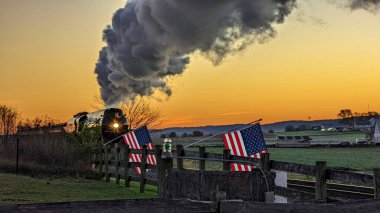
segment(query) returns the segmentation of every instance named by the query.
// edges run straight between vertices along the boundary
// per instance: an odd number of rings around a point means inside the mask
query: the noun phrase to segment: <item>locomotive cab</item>
[[[76,114],[73,118],[68,121],[65,128],[66,132],[75,132],[79,133],[83,131],[84,128],[90,128],[100,126],[101,130],[102,137],[104,142],[106,142],[124,133],[128,130],[128,125],[127,120],[124,115],[121,109],[115,108],[111,108],[107,109],[101,110],[91,113],[83,112]]]

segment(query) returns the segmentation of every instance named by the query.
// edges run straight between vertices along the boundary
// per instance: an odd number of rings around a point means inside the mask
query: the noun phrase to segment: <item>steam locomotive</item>
[[[65,131],[70,133],[73,132],[81,132],[85,127],[89,128],[97,126],[101,126],[101,131],[102,137],[104,142],[111,140],[116,137],[120,135],[128,130],[128,125],[127,120],[121,109],[115,108],[109,108],[90,113],[86,112],[76,113],[66,124]]]

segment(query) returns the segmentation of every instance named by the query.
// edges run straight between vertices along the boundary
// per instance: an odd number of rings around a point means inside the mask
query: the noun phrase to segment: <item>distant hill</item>
[[[157,130],[152,131],[151,134],[153,138],[158,138],[162,134],[168,134],[171,132],[176,132],[177,135],[180,136],[184,133],[191,134],[195,131],[202,131],[206,135],[214,134],[227,131],[241,126],[244,124],[233,124],[231,125],[206,126],[192,127],[176,127]],[[325,128],[334,127],[340,127],[345,126],[340,123],[338,119],[332,119],[328,120],[322,120],[306,121],[298,120],[284,121],[267,124],[262,125],[263,132],[268,132],[269,130],[273,130],[276,132],[283,132],[286,126],[291,125],[297,127],[301,125],[312,126],[324,126]]]

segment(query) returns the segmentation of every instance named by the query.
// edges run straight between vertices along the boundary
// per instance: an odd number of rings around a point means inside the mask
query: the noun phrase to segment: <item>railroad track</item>
[[[374,198],[374,189],[370,187],[368,187],[349,185],[332,183],[328,183],[327,186],[327,193],[329,197],[341,197],[351,199],[367,199]],[[315,191],[315,182],[313,181],[298,180],[292,179],[288,179],[288,188],[308,192],[314,193]]]

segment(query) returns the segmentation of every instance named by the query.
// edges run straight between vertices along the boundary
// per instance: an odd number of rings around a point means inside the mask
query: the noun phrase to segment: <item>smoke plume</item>
[[[349,8],[353,10],[362,9],[366,10],[373,13],[377,13],[380,9],[380,0],[349,0],[349,5],[348,3]]]
[[[159,89],[169,96],[173,93],[167,83],[168,78],[183,73],[190,61],[189,54],[199,52],[210,60],[216,65],[220,63],[226,55],[243,50],[250,44],[254,42],[264,42],[277,34],[272,25],[282,23],[296,6],[296,0],[129,0],[126,5],[115,13],[112,20],[112,25],[107,27],[104,31],[103,39],[108,44],[100,52],[95,71],[101,90],[101,96],[107,106],[114,105],[125,99],[135,95],[152,95],[155,89]]]
[[[243,50],[253,42],[264,42],[276,35],[273,25],[283,23],[286,18],[296,6],[296,0],[129,0],[126,5],[115,13],[112,20],[112,25],[107,27],[104,31],[103,38],[107,45],[100,51],[99,58],[95,71],[101,90],[101,96],[107,106],[116,105],[121,101],[136,95],[147,96],[152,95],[157,88],[169,96],[173,93],[167,83],[168,78],[182,74],[190,61],[189,54],[196,52],[202,54],[216,65],[220,63],[226,55]],[[375,13],[380,10],[380,0],[328,0],[352,10],[362,9]]]

